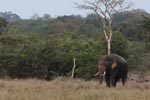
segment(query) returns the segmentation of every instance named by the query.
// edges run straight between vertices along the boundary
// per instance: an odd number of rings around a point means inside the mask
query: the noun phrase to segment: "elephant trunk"
[[[105,77],[106,72],[104,71],[102,75],[100,72],[97,72],[94,76],[100,75],[99,76],[100,80],[99,81],[100,84],[102,84],[103,80],[104,75]]]
[[[103,76],[100,76],[100,78],[99,83],[102,84],[103,80]]]
[[[99,80],[100,84],[102,84],[103,80],[104,75],[105,77],[106,72],[104,70],[103,74],[100,74],[100,82]]]

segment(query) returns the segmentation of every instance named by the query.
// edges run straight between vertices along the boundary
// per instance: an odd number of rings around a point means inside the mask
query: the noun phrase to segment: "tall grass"
[[[76,80],[59,78],[52,81],[48,81],[34,80],[33,79],[27,80],[0,80],[0,100],[150,100],[150,83],[144,83],[128,82],[125,87],[123,85],[119,83],[116,88],[106,88],[105,84],[99,85],[100,84],[96,81],[90,81]]]

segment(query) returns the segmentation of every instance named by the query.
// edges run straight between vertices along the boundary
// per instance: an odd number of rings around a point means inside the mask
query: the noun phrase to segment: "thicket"
[[[93,76],[97,71],[97,63],[99,58],[106,53],[104,42],[98,40],[94,40],[84,35],[80,35],[76,33],[70,33],[72,32],[64,33],[66,34],[60,36],[58,35],[52,35],[46,36],[44,37],[38,34],[34,33],[20,33],[15,31],[9,30],[8,33],[7,33],[0,35],[0,76],[2,77],[21,78],[36,78],[47,79],[49,80],[54,78],[58,76],[65,76],[70,77],[73,66],[73,59],[76,58],[76,62],[75,77],[89,79],[93,77]],[[148,68],[149,70],[149,50],[146,45],[148,44],[131,42],[126,39],[120,32],[116,32],[114,35],[112,43],[113,45],[112,51],[124,57],[128,60],[129,66],[129,70],[143,71],[147,71]]]
[[[97,62],[98,58],[102,55],[102,50],[100,45],[99,42],[89,38],[84,35],[78,35],[74,33],[65,33],[65,34],[61,36],[55,35],[51,35],[44,37],[42,35],[42,38],[39,34],[33,33],[21,33],[21,34],[10,30],[9,32],[4,34],[0,36],[0,76],[2,77],[21,78],[42,78],[51,79],[58,76],[69,76],[70,78],[72,68],[73,66],[73,58],[76,58],[76,65],[77,67],[75,73],[77,78],[78,77],[86,77],[84,78],[91,77],[97,70]]]
[[[41,19],[29,21],[33,25],[30,25],[30,31],[22,30],[18,29],[19,27],[15,28],[18,24],[15,24],[9,23],[9,27],[7,21],[3,19],[0,19],[0,51],[0,77],[3,78],[7,77],[14,78],[37,78],[50,80],[54,78],[59,76],[63,76],[70,77],[72,72],[73,64],[73,59],[76,58],[76,62],[75,77],[80,78],[89,79],[93,78],[93,76],[97,71],[97,64],[98,60],[101,56],[106,54],[106,43],[103,35],[98,27],[102,25],[99,23],[100,18],[92,14],[88,16],[84,19],[78,16],[71,16],[69,17],[65,16],[56,18],[58,19],[47,21],[42,21]],[[150,72],[150,61],[149,63],[150,55],[150,45],[149,30],[150,26],[149,21],[150,21],[149,17],[145,17],[137,22],[143,23],[136,26],[135,27],[134,23],[128,23],[131,21],[122,22],[123,26],[119,24],[122,27],[114,27],[113,30],[118,30],[113,32],[112,43],[112,53],[116,53],[126,58],[128,62],[129,67],[129,71],[142,72]],[[25,20],[22,26],[19,26],[24,28],[28,25]],[[41,26],[40,28],[31,26],[37,25]],[[117,21],[114,26],[118,25]],[[118,21],[123,20],[123,17]],[[12,23],[18,23],[17,21]],[[142,33],[140,38],[140,32]],[[37,31],[32,31],[32,29],[35,30]],[[38,23],[42,22],[42,24]],[[42,26],[46,25],[46,27]]]

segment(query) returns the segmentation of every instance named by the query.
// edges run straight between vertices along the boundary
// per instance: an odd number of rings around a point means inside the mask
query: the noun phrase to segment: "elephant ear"
[[[116,67],[116,62],[114,62],[111,67],[112,67],[112,69],[113,71]]]

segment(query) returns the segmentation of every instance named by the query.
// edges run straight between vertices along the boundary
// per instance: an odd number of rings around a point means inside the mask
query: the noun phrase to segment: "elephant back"
[[[114,58],[117,62],[122,63],[127,63],[127,61],[125,60],[126,59],[121,56],[116,54],[114,54],[109,55],[113,57],[111,58]]]

